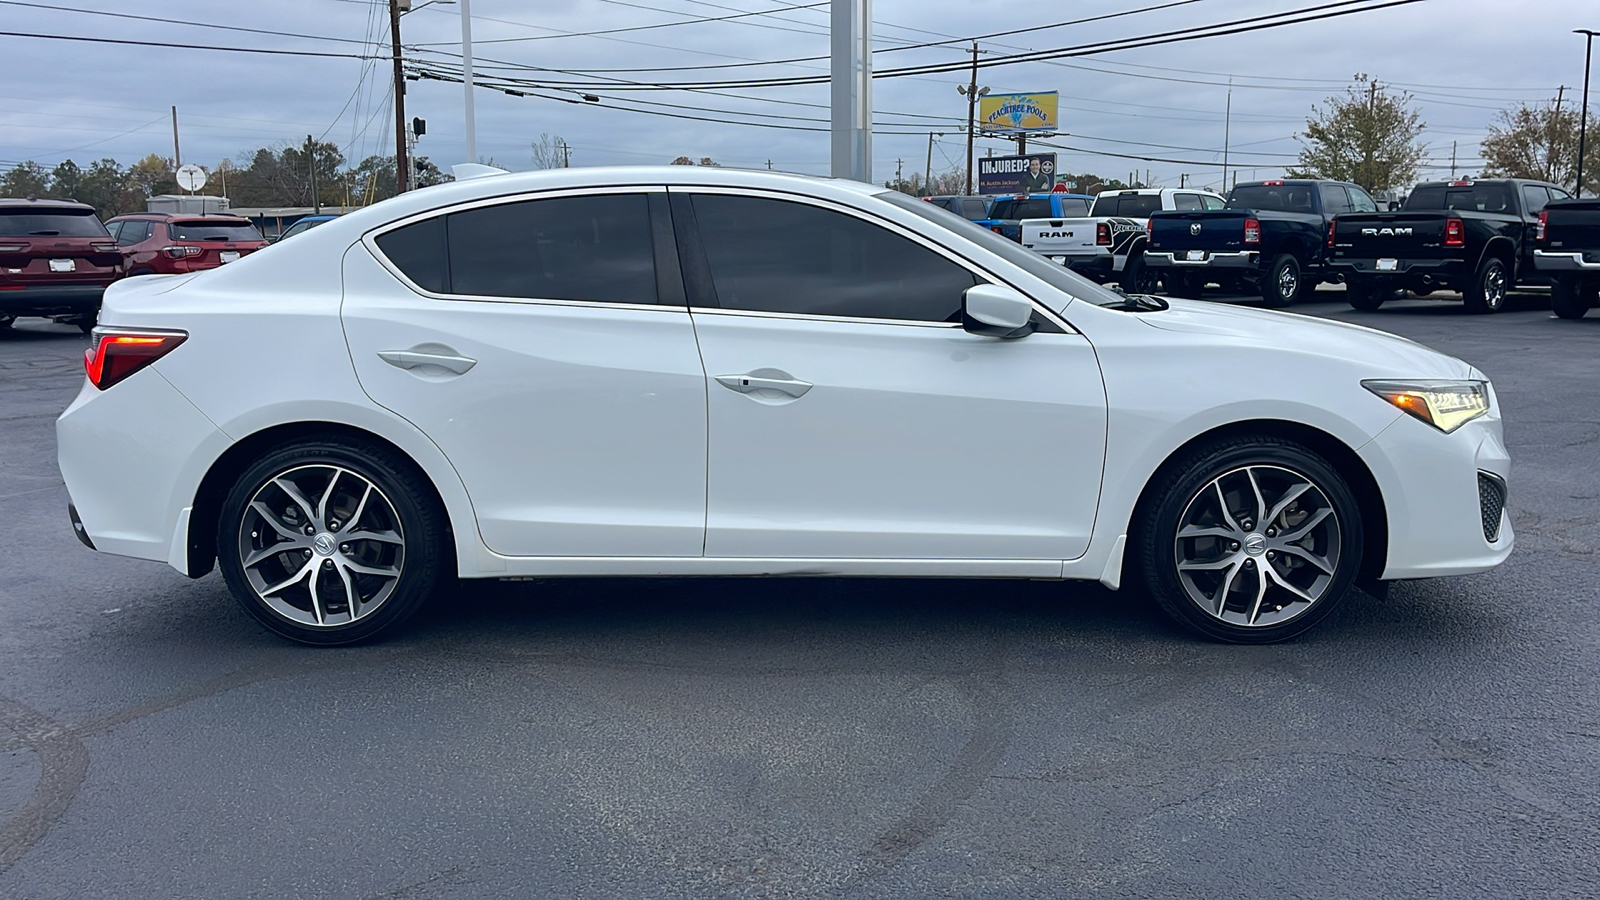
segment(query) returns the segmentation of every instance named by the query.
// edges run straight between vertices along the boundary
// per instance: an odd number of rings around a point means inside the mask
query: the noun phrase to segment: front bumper
[[[1256,251],[1226,251],[1220,252],[1200,251],[1204,256],[1197,260],[1187,258],[1187,252],[1182,255],[1172,252],[1145,250],[1143,256],[1144,265],[1159,267],[1188,268],[1245,269],[1254,270],[1260,267],[1260,254]]]
[[[1541,271],[1600,273],[1600,262],[1588,262],[1582,252],[1553,252],[1536,249],[1533,253],[1536,268]]]
[[[30,285],[20,290],[12,289],[0,290],[0,314],[11,315],[36,315],[88,314],[95,312],[99,307],[107,285]]]
[[[1387,511],[1388,555],[1380,579],[1388,580],[1471,574],[1495,568],[1509,556],[1515,543],[1504,487],[1510,471],[1497,404],[1489,414],[1447,434],[1409,416],[1403,415],[1357,452],[1380,483]],[[1484,482],[1499,485],[1498,497]]]

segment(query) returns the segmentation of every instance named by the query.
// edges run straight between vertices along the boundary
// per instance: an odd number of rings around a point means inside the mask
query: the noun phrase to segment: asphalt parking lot
[[[1183,635],[1140,598],[1088,586],[1019,582],[860,580],[595,580],[473,585],[376,646],[313,651],[264,632],[231,601],[217,574],[192,582],[161,565],[92,554],[73,538],[55,460],[53,420],[80,388],[85,339],[76,329],[24,319],[0,344],[0,897],[1144,897],[1600,896],[1600,621],[1600,311],[1578,321],[1555,320],[1539,294],[1515,295],[1499,316],[1464,316],[1459,303],[1410,299],[1358,314],[1327,290],[1298,311],[1387,329],[1467,359],[1495,379],[1514,461],[1510,500],[1519,549],[1489,575],[1397,584],[1384,601],[1358,595],[1302,640],[1272,647],[1215,646]]]

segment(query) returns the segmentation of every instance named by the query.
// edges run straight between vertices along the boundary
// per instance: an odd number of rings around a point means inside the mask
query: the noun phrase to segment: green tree
[[[1299,167],[1290,171],[1288,177],[1323,178],[1354,182],[1371,191],[1394,189],[1414,182],[1426,149],[1419,141],[1424,125],[1418,112],[1410,108],[1412,98],[1407,94],[1392,95],[1365,74],[1358,74],[1344,96],[1328,97],[1325,107],[1313,106],[1304,134]]]
[[[83,172],[70,158],[60,163],[52,170],[50,178],[50,191],[53,196],[64,199],[77,199]]]
[[[127,171],[128,180],[134,189],[145,198],[163,194],[176,194],[182,192],[175,178],[175,170],[171,159],[162,157],[156,154],[150,154],[131,165]]]
[[[28,160],[6,171],[0,178],[0,197],[17,198],[53,196],[49,192],[50,173],[35,161]]]
[[[100,218],[105,219],[127,212],[138,211],[145,209],[143,196],[131,187],[129,175],[113,158],[101,158],[81,173],[76,199],[94,206]]]
[[[1487,136],[1481,144],[1480,153],[1488,164],[1483,173],[1487,176],[1535,179],[1562,185],[1570,189],[1575,186],[1579,136],[1579,111],[1569,105],[1564,108],[1553,102],[1550,106],[1534,107],[1523,104],[1511,110],[1501,110],[1498,123],[1490,125]],[[1584,193],[1592,195],[1600,190],[1600,135],[1597,131],[1600,122],[1592,115],[1587,130],[1584,171]]]

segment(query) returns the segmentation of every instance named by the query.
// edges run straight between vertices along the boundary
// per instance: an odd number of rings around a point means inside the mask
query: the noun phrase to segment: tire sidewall
[[[1177,464],[1159,486],[1153,501],[1142,513],[1136,527],[1136,545],[1144,563],[1143,584],[1160,606],[1180,624],[1207,637],[1231,643],[1270,643],[1290,639],[1307,631],[1332,612],[1347,595],[1361,566],[1364,537],[1359,504],[1344,478],[1320,456],[1299,444],[1274,437],[1236,439],[1196,451]],[[1175,545],[1179,519],[1200,490],[1221,474],[1248,465],[1271,465],[1291,469],[1311,479],[1334,507],[1341,531],[1341,561],[1324,595],[1299,617],[1276,625],[1249,628],[1218,620],[1191,601],[1176,573]]]
[[[1298,261],[1292,254],[1284,253],[1276,257],[1261,283],[1261,293],[1264,301],[1271,306],[1288,306],[1296,301],[1304,289],[1304,272]],[[1292,295],[1286,296],[1282,295],[1279,286],[1280,275],[1286,267],[1292,267],[1295,274],[1295,289]]]
[[[421,473],[382,447],[339,441],[316,441],[279,448],[268,453],[241,473],[223,501],[216,534],[218,565],[234,597],[251,616],[274,633],[300,643],[329,646],[364,641],[412,616],[440,587],[445,565],[441,511],[435,499],[418,490]],[[299,466],[329,464],[346,468],[376,485],[389,498],[404,534],[404,564],[399,582],[383,604],[357,621],[336,626],[311,627],[284,617],[259,599],[245,574],[238,550],[241,521],[248,503],[269,479]]]
[[[1479,313],[1495,313],[1500,311],[1503,307],[1510,288],[1507,268],[1503,260],[1496,256],[1490,256],[1481,263],[1471,289],[1464,297],[1468,311]],[[1487,287],[1491,274],[1498,269],[1501,273],[1503,289],[1497,302],[1491,306]]]
[[[1592,288],[1587,288],[1578,276],[1569,275],[1558,278],[1552,288],[1551,299],[1552,312],[1558,317],[1565,319],[1578,319],[1583,317],[1591,306],[1589,294]]]

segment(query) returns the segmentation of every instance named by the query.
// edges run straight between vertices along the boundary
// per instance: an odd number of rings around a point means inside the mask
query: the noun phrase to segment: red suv
[[[219,215],[141,213],[118,216],[105,223],[128,258],[127,267],[129,275],[188,273],[217,267],[268,245],[266,240],[248,219],[224,214]]]
[[[0,328],[8,327],[19,316],[41,316],[78,325],[86,333],[93,327],[105,287],[125,274],[123,254],[97,218],[93,207],[72,201],[27,199],[0,199]]]

